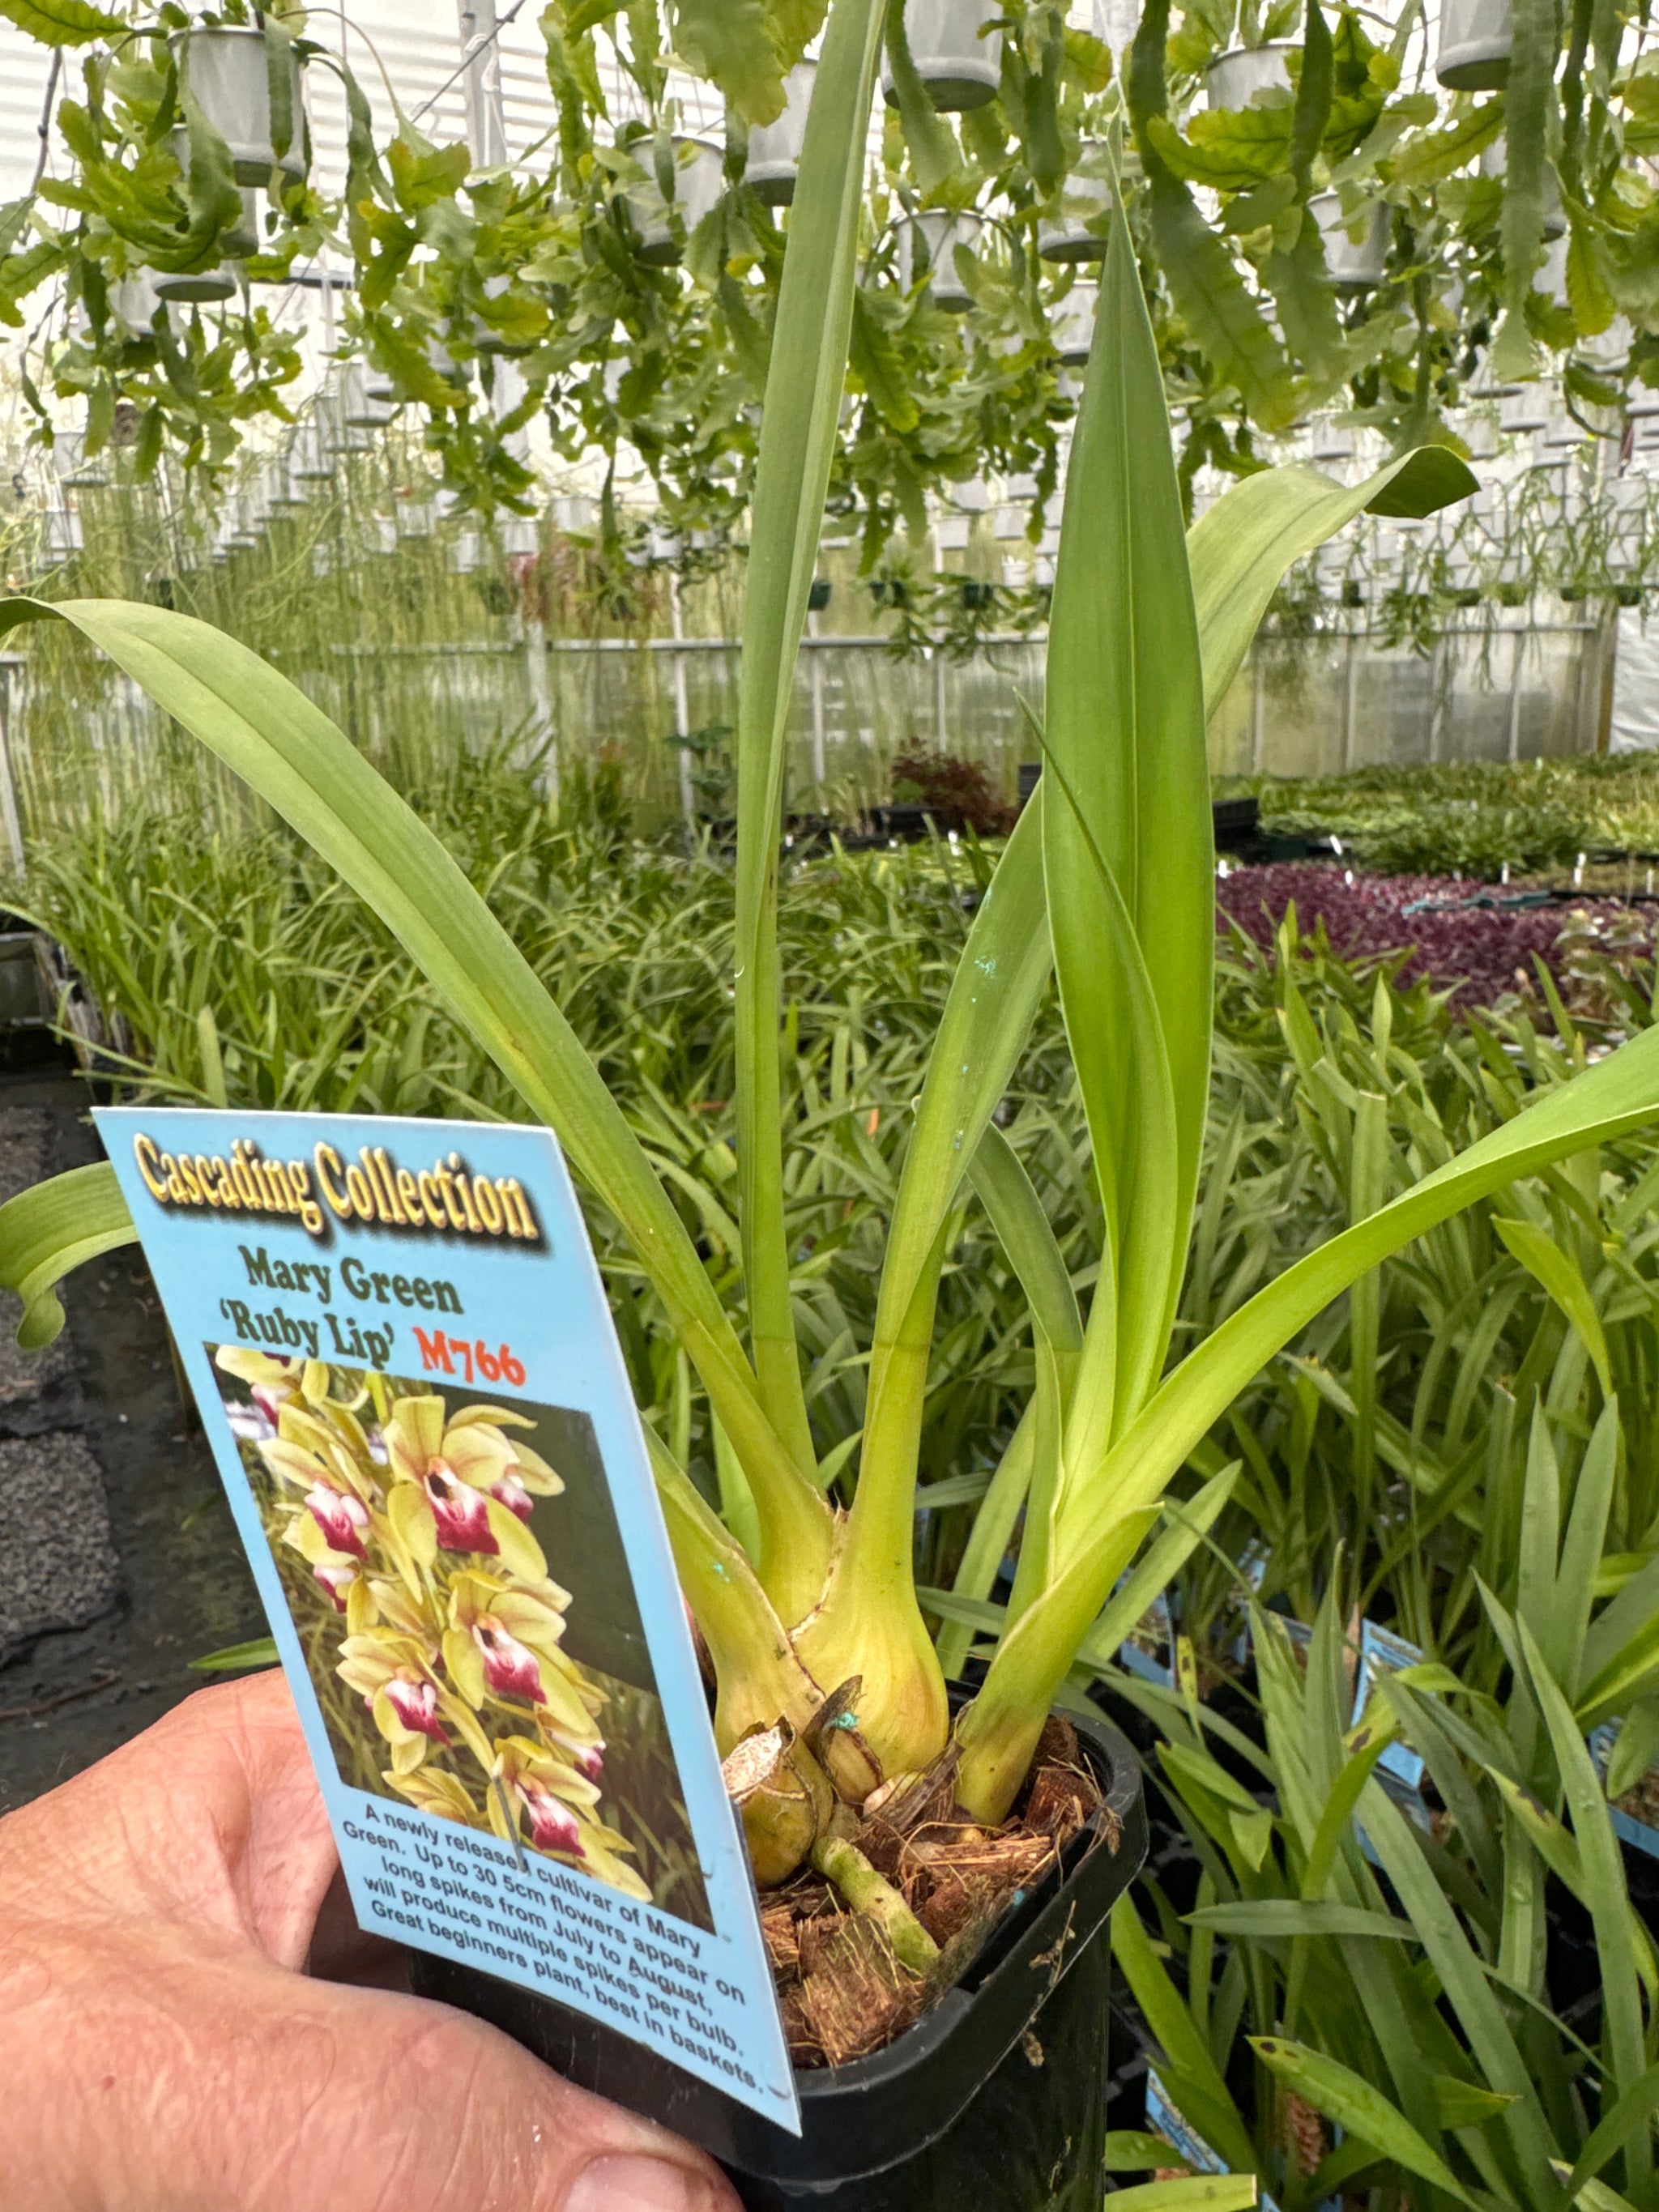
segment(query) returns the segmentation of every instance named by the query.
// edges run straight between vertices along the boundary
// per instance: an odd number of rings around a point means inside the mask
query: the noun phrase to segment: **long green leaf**
[[[1115,1663],[1119,1648],[1209,1532],[1236,1488],[1239,1470],[1236,1462],[1211,1480],[1192,1500],[1180,1504],[1166,1503],[1164,1512],[1170,1524],[1148,1548],[1146,1554],[1112,1594],[1079,1650],[1079,1662],[1100,1668]]]
[[[55,1340],[64,1324],[64,1313],[54,1288],[67,1273],[107,1251],[137,1241],[137,1233],[112,1167],[101,1163],[68,1171],[24,1191],[0,1206],[0,1285],[21,1297],[25,1307],[16,1340],[24,1349],[38,1349]]]
[[[1632,2090],[1647,2069],[1640,1992],[1629,1935],[1631,1911],[1620,1851],[1601,1784],[1566,1696],[1553,1676],[1539,1645],[1522,1620],[1516,1624],[1533,1690],[1548,1731],[1572,1823],[1583,1876],[1583,1900],[1592,1913],[1602,1980],[1605,2046],[1617,2093]],[[1625,2178],[1638,2196],[1644,2194],[1653,2169],[1652,2148],[1645,2129],[1630,2136],[1625,2147]]]
[[[0,635],[32,618],[64,619],[77,629],[287,819],[384,921],[454,1014],[509,1077],[528,1105],[554,1128],[579,1172],[628,1232],[756,1486],[766,1547],[761,1573],[774,1600],[798,1617],[821,1589],[828,1546],[828,1512],[762,1411],[750,1370],[691,1241],[629,1126],[575,1034],[448,851],[318,708],[251,649],[191,617],[156,607],[117,601],[0,601]]]
[[[1160,363],[1125,217],[1116,208],[1101,285],[1100,307],[1067,476],[1048,654],[1042,816],[1043,854],[1056,976],[1115,1252],[1117,1388],[1095,1394],[1121,1419],[1132,1413],[1161,1365],[1187,1245],[1207,1107],[1214,945],[1213,871],[1200,645]],[[1159,1059],[1167,1064],[1168,1097],[1156,1075]]]
[[[1252,2048],[1277,2077],[1346,2130],[1369,2143],[1382,2155],[1468,2205],[1478,2203],[1419,2132],[1364,2078],[1334,2059],[1286,2039],[1257,2036],[1249,2039]]]
[[[1659,1119],[1659,1030],[1649,1030],[1513,1117],[1388,1206],[1304,1258],[1223,1322],[1170,1376],[1115,1446],[1078,1502],[1061,1571],[1002,1640],[980,1695],[962,1722],[964,1794],[994,1768],[1006,1778],[1027,1713],[1042,1713],[1110,1588],[1094,1566],[1115,1519],[1153,1499],[1253,1375],[1324,1306],[1365,1272],[1436,1224],[1520,1176]],[[981,1810],[998,1802],[987,1781]]]
[[[1082,1349],[1083,1327],[1073,1285],[1047,1215],[1021,1160],[1000,1130],[991,1123],[982,1133],[969,1169],[970,1178],[1026,1297],[1035,1325],[1057,1352],[1075,1353]]]
[[[1194,523],[1187,538],[1194,599],[1200,612],[1206,711],[1213,714],[1242,664],[1276,587],[1293,562],[1313,551],[1362,512],[1403,517],[1424,517],[1474,492],[1478,483],[1465,464],[1447,447],[1427,445],[1401,457],[1355,487],[1345,487],[1310,467],[1296,465],[1259,472],[1231,488]]]
[[[904,1613],[933,1665],[935,1657],[908,1595],[915,1486],[936,1295],[948,1218],[970,1163],[1012,1076],[1048,977],[1050,959],[1041,866],[1039,811],[1029,807],[1018,823],[974,920],[936,1032],[895,1199],[878,1294],[859,1482],[832,1587],[809,1633],[810,1662],[833,1682],[858,1669],[854,1650],[867,1649],[867,1624],[858,1620],[879,1588],[893,1620]]]
[[[1549,2140],[1528,2069],[1507,2019],[1450,1902],[1429,1869],[1419,1843],[1401,1814],[1377,1784],[1371,1782],[1362,1799],[1364,1826],[1377,1859],[1412,1921],[1491,2090],[1513,2100],[1499,2123],[1509,2133],[1525,2170],[1540,2172],[1551,2151]]]
[[[1224,1934],[1260,1940],[1274,1940],[1301,1936],[1356,1936],[1411,1942],[1417,1940],[1410,1921],[1367,1909],[1334,1902],[1267,1898],[1202,1907],[1186,1916],[1190,1923]]]
[[[1533,1276],[1559,1308],[1583,1340],[1595,1365],[1605,1396],[1612,1395],[1610,1358],[1604,1329],[1581,1271],[1573,1257],[1559,1245],[1545,1230],[1528,1221],[1494,1217],[1493,1226],[1507,1249]]]
[[[781,990],[776,911],[786,732],[795,667],[817,559],[850,337],[863,188],[864,148],[885,11],[884,0],[835,0],[819,58],[791,216],[771,349],[752,512],[738,722],[738,838],[734,1000],[741,1223],[750,1330],[762,1407],[800,1466],[811,1467],[813,1455],[793,1324],[783,1187],[779,1030]]]
[[[1155,1952],[1129,1893],[1124,1893],[1113,1907],[1110,1925],[1114,1955],[1151,2030],[1165,2055],[1164,2085],[1213,2149],[1234,2167],[1252,2168],[1255,2156],[1251,2140],[1202,2034]]]
[[[1637,2207],[1607,2185],[1592,2179],[1581,2183],[1571,2201],[1586,2208],[1586,2212],[1637,2212]],[[1571,2171],[1565,2160],[1552,2160],[1552,2169],[1564,2184],[1569,2181]]]
[[[1544,1635],[1540,1638],[1547,1665],[1571,1703],[1577,1695],[1586,1632],[1594,1597],[1595,1576],[1604,1553],[1607,1525],[1617,1475],[1620,1434],[1618,1401],[1610,1392],[1581,1464]]]
[[[1577,2201],[1578,2193],[1638,2129],[1650,2130],[1655,2112],[1659,2109],[1659,2064],[1649,2069],[1620,2096],[1586,2139],[1565,2185],[1569,2200]]]
[[[1109,2201],[1113,2212],[1246,2212],[1259,2203],[1258,2180],[1253,2172],[1242,2175],[1186,2176],[1141,2184],[1113,2193]]]

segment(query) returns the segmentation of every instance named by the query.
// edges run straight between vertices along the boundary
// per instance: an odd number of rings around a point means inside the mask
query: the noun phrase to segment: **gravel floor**
[[[159,1303],[143,1260],[135,1250],[110,1254],[65,1285],[66,1331],[45,1356],[20,1353],[13,1340],[16,1307],[0,1317],[0,1814],[50,1788],[118,1746],[204,1683],[191,1659],[265,1632],[265,1623],[210,1454],[178,1392]],[[83,1084],[70,1076],[0,1077],[0,1201],[41,1177],[100,1157]]]
[[[30,1639],[52,1630],[84,1626],[106,1612],[116,1598],[117,1574],[101,1471],[82,1437],[74,1431],[48,1431],[37,1436],[0,1442],[0,1663]]]

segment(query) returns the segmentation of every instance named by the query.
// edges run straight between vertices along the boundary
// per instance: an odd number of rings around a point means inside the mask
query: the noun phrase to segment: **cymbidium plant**
[[[1188,1454],[1266,1359],[1383,1257],[1480,1194],[1659,1115],[1659,1031],[1649,1031],[1531,1106],[1269,1284],[1165,1372],[1191,1226],[1209,1079],[1214,905],[1205,729],[1285,567],[1359,512],[1423,514],[1473,488],[1463,465],[1437,447],[1405,456],[1353,490],[1297,467],[1247,479],[1183,536],[1162,372],[1124,220],[1115,219],[1067,483],[1049,641],[1040,789],[1006,846],[945,1001],[890,1220],[859,1436],[815,1431],[794,1327],[793,1282],[809,1260],[791,1242],[781,1099],[777,919],[784,742],[835,444],[851,324],[866,134],[884,0],[835,0],[823,46],[781,283],[751,524],[739,726],[735,977],[743,1312],[728,1313],[680,1206],[725,1207],[723,1191],[665,1184],[560,1012],[448,853],[317,708],[257,655],[185,617],[117,602],[9,603],[0,624],[52,616],[73,623],[258,791],[358,890],[564,1146],[578,1175],[623,1229],[700,1381],[721,1437],[730,1527],[656,1437],[653,1457],[681,1578],[714,1662],[720,1747],[782,1722],[809,1741],[832,1698],[852,1723],[816,1736],[842,1799],[950,1759],[957,1798],[975,1821],[998,1824],[1014,1806],[1055,1693]],[[985,1206],[1029,1297],[1036,1386],[981,1515],[997,1545],[1020,1526],[1018,1574],[982,1682],[956,1714],[912,1578],[913,1504],[938,1284],[964,1207]],[[1058,988],[1106,1224],[1085,1311],[1024,1169],[993,1121],[1052,976]],[[70,1266],[133,1235],[110,1170],[87,1168],[0,1208],[0,1275],[26,1298],[25,1341],[43,1341],[62,1322],[52,1286]]]
[[[248,1386],[252,1404],[232,1419],[238,1436],[261,1460],[273,1497],[264,1517],[276,1540],[303,1560],[344,1624],[332,1661],[339,1681],[362,1701],[387,1752],[386,1784],[421,1808],[550,1853],[638,1898],[650,1889],[624,1858],[635,1847],[600,1817],[605,1692],[562,1648],[570,1595],[553,1580],[531,1523],[535,1498],[562,1492],[562,1480],[518,1434],[535,1424],[507,1407],[473,1404],[452,1411],[434,1394],[392,1395],[385,1377],[220,1346],[215,1364]]]

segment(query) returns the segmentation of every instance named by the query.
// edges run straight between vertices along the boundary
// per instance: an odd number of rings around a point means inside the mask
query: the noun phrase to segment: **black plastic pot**
[[[935,818],[931,810],[920,803],[890,802],[874,805],[870,811],[872,825],[879,837],[920,842],[933,830]]]
[[[1243,858],[1253,858],[1260,840],[1260,801],[1255,794],[1212,801],[1213,841],[1218,850]]]
[[[719,2158],[750,2212],[1097,2212],[1103,2197],[1111,1952],[1102,1923],[1142,1863],[1148,1840],[1139,1771],[1129,1745],[1109,1726],[1078,1718],[1079,1737],[1121,1832],[1114,1852],[1098,1820],[1069,1850],[1066,1862],[999,1930],[969,1973],[917,2024],[888,2048],[842,2067],[797,2072],[804,2131],[798,2139],[607,2026],[471,1968],[417,1954],[414,1961],[416,1990],[489,2021],[578,2085],[658,2120]]]

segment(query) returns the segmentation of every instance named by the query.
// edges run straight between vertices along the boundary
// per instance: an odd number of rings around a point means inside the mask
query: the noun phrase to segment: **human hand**
[[[7,2202],[42,2212],[737,2212],[730,2188],[709,2160],[664,2131],[566,2083],[487,2025],[396,1990],[324,1980],[319,1923],[338,1868],[323,1804],[285,1680],[276,1670],[204,1691],[95,1767],[0,1821],[0,2160]],[[361,1957],[398,1955],[365,1938]]]

